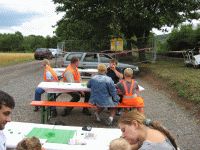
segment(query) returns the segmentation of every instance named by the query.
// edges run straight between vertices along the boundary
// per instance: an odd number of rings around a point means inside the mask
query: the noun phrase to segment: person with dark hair
[[[119,80],[123,78],[122,70],[118,67],[117,68],[117,63],[118,63],[116,59],[111,59],[109,63],[109,68],[108,66],[107,71],[106,75],[110,77],[111,77],[115,84],[119,82]]]
[[[72,57],[71,62],[66,68],[62,75],[63,77],[63,81],[66,82],[75,83],[79,83],[81,82],[81,78],[80,73],[78,70],[79,60],[77,57]],[[69,92],[69,93],[72,97],[71,102],[78,102],[80,100],[80,96],[81,96],[80,94],[85,95],[85,102],[88,102],[89,100],[89,96],[90,96],[89,92],[84,92],[86,93],[82,92],[81,93],[79,92]],[[62,112],[62,116],[64,116],[69,115],[73,108],[74,107],[67,107],[66,109],[65,107],[63,114]],[[86,115],[91,115],[90,110],[89,112],[88,108],[83,108],[82,112]]]
[[[122,79],[123,79],[123,75],[122,70],[118,67],[117,66],[118,62],[117,60],[113,58],[113,60],[112,58],[109,62],[109,67],[107,69],[106,75],[110,77],[111,77],[112,81],[113,79],[114,84],[117,84],[121,78]],[[116,114],[116,115],[120,115],[122,110],[121,108],[118,108]],[[122,95],[118,95],[120,96],[120,98],[119,102],[121,103],[122,99]]]
[[[119,122],[119,126],[122,132],[122,138],[126,139],[132,146],[132,148],[142,150],[177,150],[178,148],[174,138],[172,136],[168,130],[164,127],[157,121],[153,121],[145,117],[144,114],[136,110],[131,110],[133,111],[126,112],[122,114],[118,122]]]
[[[11,121],[11,115],[10,117],[12,110],[13,108],[14,110],[15,104],[14,99],[10,95],[5,92],[0,90],[0,150],[6,150],[6,140],[5,135],[4,135],[2,130],[5,128],[6,123]]]
[[[41,67],[44,68],[43,79],[46,83],[47,82],[59,81],[58,77],[56,73],[52,68],[50,65],[50,63],[48,59],[44,59],[41,64]],[[37,87],[35,91],[35,95],[34,100],[39,101],[41,101],[41,96],[45,91],[44,89]],[[57,112],[56,107],[51,107],[51,115],[52,117],[56,117],[57,116]],[[54,93],[52,93],[48,95],[52,98],[51,99],[55,100],[56,94]],[[34,110],[35,112],[39,110],[39,107],[37,106],[35,106]]]

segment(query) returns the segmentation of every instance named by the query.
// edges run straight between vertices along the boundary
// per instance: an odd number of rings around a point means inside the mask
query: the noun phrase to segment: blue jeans
[[[45,91],[41,88],[36,88],[35,93],[35,100],[37,101],[41,101],[41,96]],[[51,110],[55,110],[57,108],[55,107],[51,107]],[[53,94],[49,94],[52,95],[53,97]]]
[[[41,96],[45,91],[41,88],[36,88],[35,93],[35,100],[37,101],[41,101]]]

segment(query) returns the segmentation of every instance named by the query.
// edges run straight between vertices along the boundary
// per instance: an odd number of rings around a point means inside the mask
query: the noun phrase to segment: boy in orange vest
[[[137,108],[138,111],[143,112],[144,102],[142,98],[138,96],[139,94],[139,87],[137,81],[136,82],[133,78],[132,80],[133,74],[133,70],[130,68],[126,68],[124,71],[124,80],[121,80],[121,81],[117,83],[116,87],[118,91],[118,95],[119,94],[123,96],[122,101],[123,104],[133,106],[136,108]]]
[[[66,82],[75,83],[79,83],[81,82],[81,78],[80,74],[78,70],[79,60],[77,57],[72,57],[71,62],[66,68],[64,72],[63,73],[63,81]],[[71,102],[78,102],[80,99],[80,93],[83,95],[85,95],[85,102],[88,102],[89,100],[90,93],[89,92],[69,92],[68,95],[69,93],[72,97]],[[69,115],[71,111],[74,108],[72,107],[67,107],[69,108],[65,108],[63,114],[62,112],[62,116],[64,116]],[[89,108],[83,108],[83,111],[82,112],[86,115],[91,115],[91,114],[88,109]]]

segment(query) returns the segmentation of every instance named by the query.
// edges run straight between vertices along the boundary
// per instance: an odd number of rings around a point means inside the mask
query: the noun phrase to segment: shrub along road
[[[148,79],[144,76],[137,78],[137,81],[146,89],[141,94],[145,100],[145,113],[149,118],[161,121],[175,136],[177,140],[177,142],[181,149],[188,150],[200,150],[200,141],[199,143],[200,135],[200,126],[197,121],[192,112],[187,110],[182,106],[176,103],[173,96],[169,95],[166,91],[160,90],[159,86],[155,86],[150,84],[145,80],[150,80],[151,77],[147,75]],[[7,67],[0,68],[0,89],[9,93],[15,98],[16,102],[16,106],[14,111],[12,115],[12,120],[15,121],[27,122],[40,123],[40,112],[33,112],[33,108],[29,104],[34,97],[34,92],[35,88],[39,83],[42,79],[42,70],[40,70],[40,66],[39,61],[30,62]],[[59,108],[58,111],[59,113],[57,118],[51,120],[51,122],[59,121],[63,121],[67,125],[76,126],[91,125],[94,127],[107,127],[102,123],[96,123],[93,116],[85,116],[81,113],[81,109],[77,109],[73,110],[69,116],[63,117],[59,116],[63,109]],[[69,98],[67,94],[63,94],[59,99],[65,100]],[[117,127],[117,121],[118,117],[115,118],[115,124],[111,127]],[[104,112],[103,116],[108,116],[108,112]],[[45,93],[43,97],[45,100]]]

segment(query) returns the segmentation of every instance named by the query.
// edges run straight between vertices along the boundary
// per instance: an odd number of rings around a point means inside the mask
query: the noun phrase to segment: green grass
[[[195,69],[191,67],[185,67],[183,61],[179,60],[171,60],[167,61],[158,61],[154,64],[144,64],[141,66],[143,70],[147,70],[151,72],[154,76],[162,80],[163,80],[163,84],[167,84],[168,86],[174,90],[176,90],[179,96],[187,99],[190,101],[197,102],[195,103],[200,103],[200,69]]]

